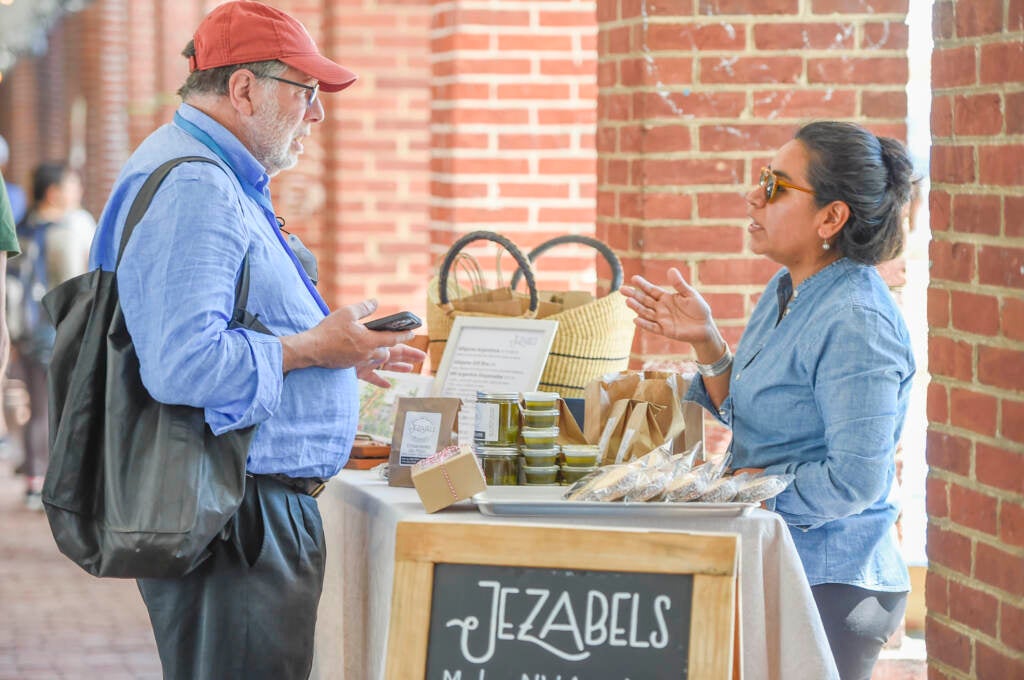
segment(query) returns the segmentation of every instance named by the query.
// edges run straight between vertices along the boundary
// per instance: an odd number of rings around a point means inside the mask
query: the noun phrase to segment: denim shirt
[[[894,453],[904,423],[915,366],[908,331],[893,298],[875,268],[841,259],[806,280],[793,292],[791,276],[785,268],[776,274],[759,300],[736,350],[728,394],[718,410],[714,408],[698,375],[686,397],[699,402],[733,431],[731,466],[765,468],[767,473],[794,473],[795,481],[774,500],[774,508],[788,524],[810,584],[843,583],[880,591],[909,591],[909,576],[898,547],[894,526],[899,510],[896,498]]]
[[[114,269],[122,230],[130,206],[146,177],[167,159],[191,155],[208,157],[218,163],[184,163],[170,172],[133,234],[116,271],[120,303],[139,358],[142,381],[154,398],[165,403],[189,405],[205,409],[205,419],[215,434],[259,424],[248,455],[247,469],[254,473],[281,473],[301,477],[330,477],[337,473],[348,459],[358,416],[357,380],[354,369],[303,368],[283,375],[280,336],[308,330],[325,317],[273,224],[252,194],[261,194],[269,205],[269,176],[242,143],[221,125],[194,107],[183,104],[177,113],[211,137],[224,158],[177,124],[166,124],[150,135],[130,158],[116,182],[99,223],[90,258],[90,268]],[[246,252],[250,263],[250,293],[247,307],[274,335],[228,327],[234,303],[236,277]]]

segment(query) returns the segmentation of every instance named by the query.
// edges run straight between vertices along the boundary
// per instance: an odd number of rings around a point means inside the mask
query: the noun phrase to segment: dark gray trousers
[[[886,592],[869,590],[850,585],[833,583],[812,586],[811,590],[817,605],[841,680],[869,680],[883,646],[900,625],[906,608],[908,592]]]
[[[298,680],[308,678],[312,664],[316,615],[323,584],[326,551],[322,523],[316,500],[267,477],[248,477],[243,503],[228,527],[227,540],[215,539],[211,556],[189,575],[172,579],[138,579],[138,584],[151,618],[165,680]]]

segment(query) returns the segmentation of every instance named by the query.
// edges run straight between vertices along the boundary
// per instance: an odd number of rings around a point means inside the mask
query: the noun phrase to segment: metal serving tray
[[[472,496],[480,513],[490,516],[564,516],[595,515],[625,517],[738,517],[746,514],[759,505],[754,503],[705,503],[695,502],[677,503],[655,502],[588,502],[563,500],[562,495],[568,487],[560,486],[491,486],[485,491]]]

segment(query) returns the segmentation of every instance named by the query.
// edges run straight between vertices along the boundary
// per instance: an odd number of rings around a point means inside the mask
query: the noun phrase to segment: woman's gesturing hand
[[[710,342],[718,343],[720,337],[712,319],[710,307],[699,293],[687,283],[678,269],[672,268],[668,271],[669,281],[674,291],[666,290],[653,284],[640,276],[631,277],[635,286],[623,286],[620,290],[627,299],[627,305],[639,315],[634,322],[640,328],[669,338],[688,342],[696,346]]]

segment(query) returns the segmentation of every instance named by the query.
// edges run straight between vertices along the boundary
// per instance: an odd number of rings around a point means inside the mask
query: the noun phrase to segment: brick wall
[[[431,143],[430,226],[435,261],[439,259],[453,242],[464,233],[483,229],[506,234],[525,252],[547,238],[567,233],[594,234],[595,157],[594,142],[596,82],[596,27],[593,0],[434,0],[431,24]],[[594,289],[594,251],[566,245],[543,256],[537,263],[539,287],[546,289]],[[470,248],[464,251],[478,256],[491,286],[495,281],[493,249]],[[504,259],[507,282],[511,260]],[[606,266],[598,275],[607,278]]]
[[[934,6],[933,107],[931,284],[928,301],[931,383],[928,401],[929,430],[927,631],[930,678],[964,678],[995,679],[1024,677],[1024,590],[1020,576],[1024,553],[1024,292],[1024,95],[1024,3],[1012,0],[959,3],[942,0]]]
[[[744,195],[775,150],[790,139],[800,123],[815,118],[839,118],[859,122],[878,133],[905,139],[907,63],[906,0],[843,2],[836,0],[698,0],[667,0],[649,3],[598,1],[599,40],[598,165],[597,233],[622,255],[627,275],[641,274],[655,282],[665,282],[667,268],[675,265],[706,297],[726,338],[735,345],[766,281],[779,266],[748,251]],[[688,345],[639,333],[634,346],[635,364],[675,364],[687,355]]]

